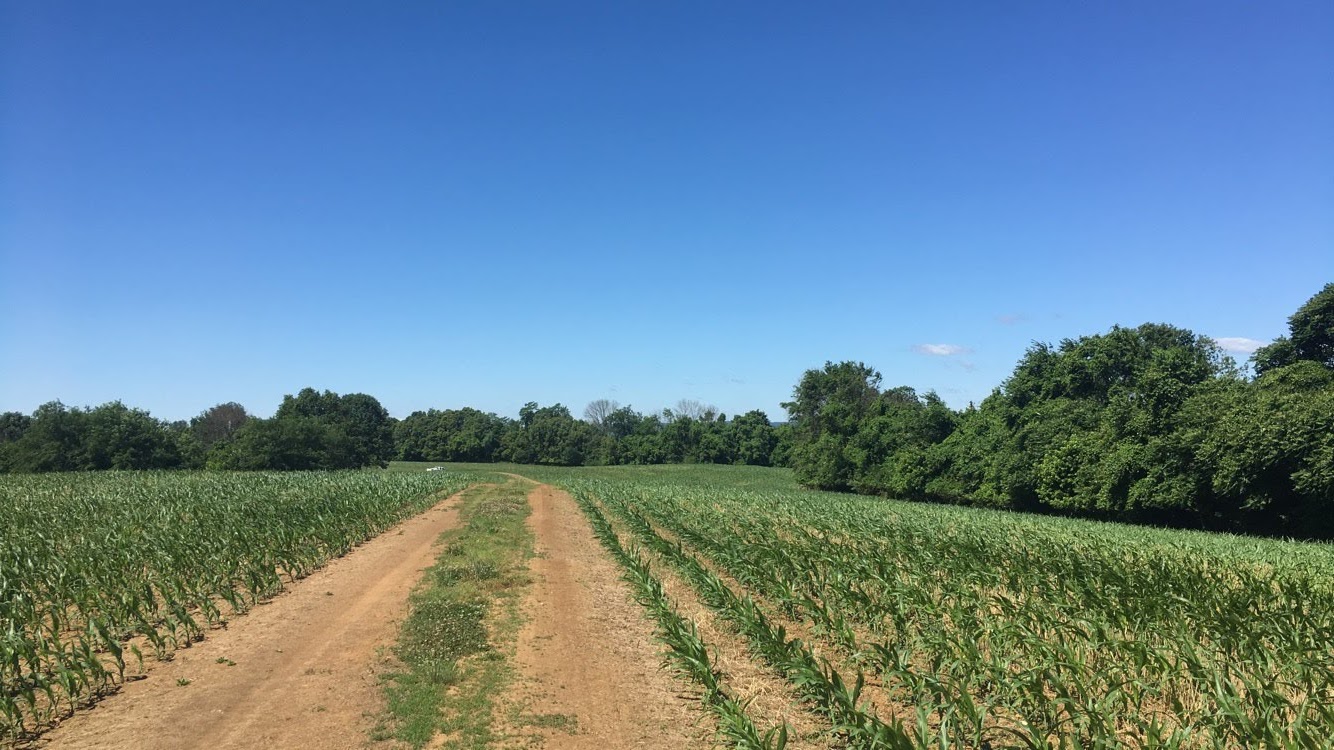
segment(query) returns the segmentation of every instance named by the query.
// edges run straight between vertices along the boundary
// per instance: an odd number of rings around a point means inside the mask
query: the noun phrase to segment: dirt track
[[[91,710],[80,712],[37,742],[45,750],[100,748],[156,750],[259,748],[322,750],[364,748],[384,702],[376,673],[383,670],[386,649],[395,642],[411,590],[438,553],[436,538],[459,522],[453,498],[383,534],[290,587],[288,591],[165,662],[153,665],[147,679],[130,683]],[[537,556],[531,562],[534,579],[523,606],[525,621],[513,650],[515,682],[497,702],[495,719],[506,744],[519,748],[675,749],[710,746],[711,725],[696,697],[685,693],[686,685],[660,668],[661,650],[643,608],[632,601],[619,569],[605,554],[571,497],[547,485],[536,485],[529,495]]]
[[[423,570],[435,562],[437,536],[458,522],[453,500],[447,500],[376,538],[292,586],[289,591],[233,621],[228,629],[210,632],[206,640],[178,652],[173,661],[155,665],[147,679],[131,683],[92,710],[78,714],[44,737],[41,746],[52,749],[103,748],[158,750],[190,748],[269,748],[340,749],[366,746],[376,712],[383,704],[375,673],[383,661],[380,651],[395,641],[410,592]]]
[[[660,668],[662,646],[653,639],[653,627],[642,607],[630,599],[629,586],[620,579],[620,568],[607,557],[575,502],[566,493],[542,484],[529,494],[537,557],[530,563],[535,580],[524,608],[526,620],[517,645],[515,683],[505,700],[510,714],[530,717],[526,726],[515,727],[521,735],[541,734],[543,750],[657,748],[674,750],[710,746],[711,725],[696,697],[681,694],[686,684]]]

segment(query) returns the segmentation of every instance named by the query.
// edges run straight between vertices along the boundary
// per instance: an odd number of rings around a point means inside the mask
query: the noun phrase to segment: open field
[[[175,707],[206,699],[230,712],[210,739],[237,747],[262,736],[329,748],[391,740],[415,747],[639,747],[720,746],[748,748],[1330,748],[1334,725],[1334,546],[1154,529],[799,490],[786,470],[715,466],[551,468],[533,466],[396,464],[384,472],[257,474],[211,473],[114,473],[9,477],[0,482],[0,576],[6,733],[12,739],[120,686],[148,660],[151,680],[62,725],[51,741],[97,746],[104,724],[138,732]],[[461,521],[384,536],[353,552],[362,542],[467,486],[486,483],[460,496]],[[372,601],[377,627],[334,658],[328,650],[344,601]],[[309,702],[316,728],[350,715],[340,733],[291,733],[258,717],[276,703],[299,712]],[[392,652],[404,659],[387,679],[389,710],[368,686],[365,665]],[[259,616],[231,618],[285,588],[293,591]],[[436,551],[441,556],[410,604],[407,592]],[[153,664],[207,635],[206,641],[171,664]],[[190,742],[176,721],[160,746]],[[455,526],[433,549],[431,529]],[[345,555],[338,565],[311,577],[327,560]],[[349,696],[338,705],[314,694]],[[234,654],[252,654],[229,669]]]
[[[618,541],[655,571],[674,571],[746,639],[755,658],[784,674],[828,724],[827,743],[863,747],[1329,747],[1334,726],[1334,547],[913,504],[795,490],[779,472],[742,469],[669,467],[649,470],[591,469],[527,472],[570,489],[594,519],[617,529]]]

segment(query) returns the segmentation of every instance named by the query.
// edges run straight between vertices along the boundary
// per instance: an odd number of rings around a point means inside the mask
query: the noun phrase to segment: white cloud
[[[1021,313],[1015,313],[1013,314],[1005,314],[997,316],[996,320],[1003,325],[1014,325],[1027,321],[1028,317]]]
[[[1229,352],[1245,354],[1250,354],[1254,352],[1259,348],[1266,345],[1266,342],[1244,337],[1219,337],[1215,339],[1220,347]]]
[[[969,353],[973,350],[969,348],[952,344],[917,344],[912,347],[913,351],[920,354],[931,356],[955,356]]]

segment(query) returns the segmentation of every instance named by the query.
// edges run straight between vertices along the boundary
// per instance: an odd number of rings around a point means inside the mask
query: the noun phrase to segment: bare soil
[[[394,642],[413,587],[438,554],[437,537],[458,523],[452,498],[384,533],[290,587],[288,591],[230,623],[227,628],[210,632],[205,640],[152,667],[146,679],[130,683],[90,711],[80,712],[43,737],[39,746],[53,750],[88,748],[136,748],[147,750],[193,748],[288,748],[313,750],[359,748],[369,744],[370,731],[384,703],[377,676],[386,664],[385,649]]]
[[[499,703],[500,721],[508,726],[510,747],[538,746],[548,750],[595,748],[603,750],[709,747],[714,727],[696,695],[691,695],[685,681],[662,669],[662,646],[654,638],[654,627],[645,610],[632,599],[629,585],[620,579],[621,569],[605,553],[572,497],[550,486],[540,485],[529,494],[536,555],[529,565],[535,578],[524,606],[525,621],[516,647],[514,683]]]

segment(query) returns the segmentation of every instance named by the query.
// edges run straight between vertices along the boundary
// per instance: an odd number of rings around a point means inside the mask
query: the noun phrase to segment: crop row
[[[145,648],[163,659],[233,613],[243,611],[363,541],[471,482],[463,474],[321,473],[98,473],[7,477],[0,481],[0,736],[23,734],[116,685],[124,676],[128,661],[142,661]]]
[[[702,688],[704,704],[713,711],[719,722],[719,732],[735,750],[783,750],[787,743],[788,729],[786,724],[771,728],[762,735],[746,712],[746,706],[729,693],[724,684],[723,677],[714,667],[711,649],[700,636],[695,624],[681,615],[669,598],[645,557],[636,549],[623,547],[618,535],[593,498],[584,495],[575,499],[588,518],[595,534],[614,559],[622,566],[624,579],[632,585],[637,600],[648,609],[657,624],[658,637],[668,649],[668,660],[677,670]]]
[[[753,620],[767,607],[778,616],[804,621],[859,672],[842,681],[855,686],[873,673],[898,709],[884,724],[901,732],[897,715],[917,718],[904,747],[1326,747],[1334,730],[1334,561],[1327,546],[1296,545],[897,503],[825,494],[676,486],[669,482],[623,482],[571,479],[565,482],[578,495],[598,498],[621,514],[643,542],[679,564],[707,601],[719,583],[703,565],[689,562],[696,552],[759,600]]]

